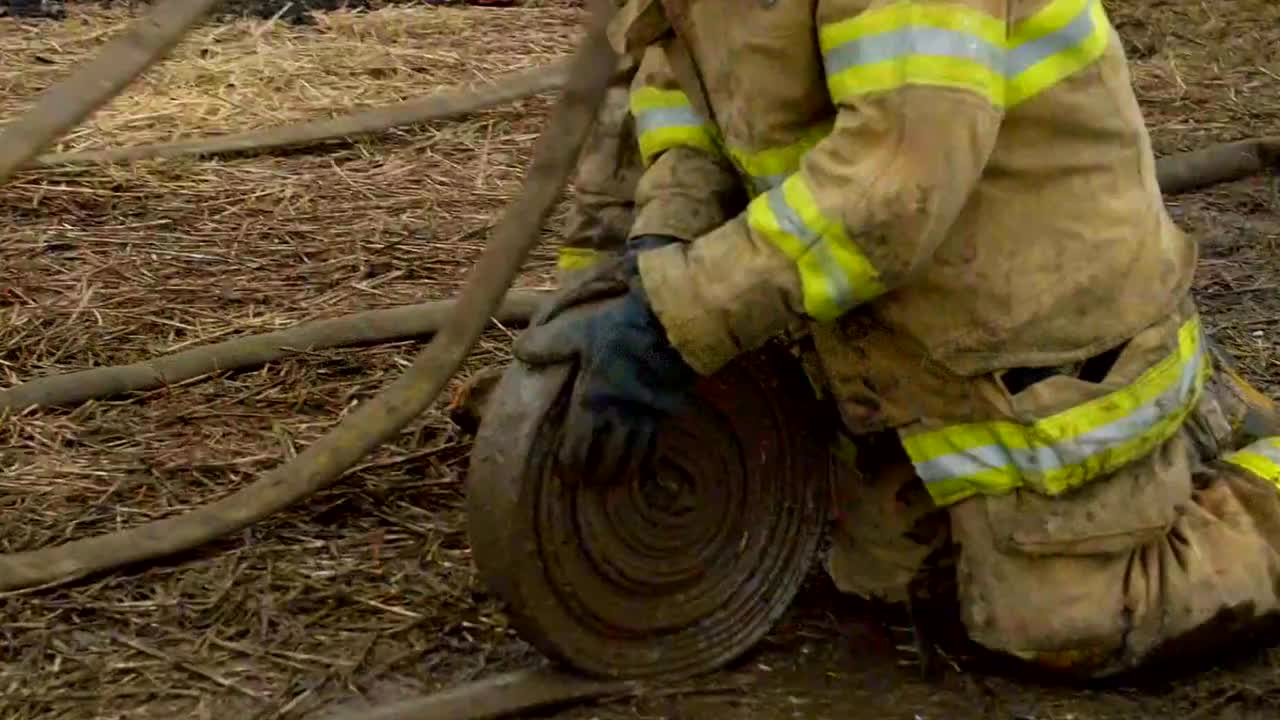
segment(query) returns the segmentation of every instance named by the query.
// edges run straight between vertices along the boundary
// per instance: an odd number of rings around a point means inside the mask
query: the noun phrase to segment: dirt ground
[[[437,407],[334,487],[258,526],[187,556],[61,589],[0,594],[0,718],[314,718],[331,705],[392,700],[538,661],[478,584],[467,547],[461,501],[468,442]],[[0,203],[0,383],[7,385],[47,374],[133,361],[189,346],[351,312],[455,294],[497,213],[514,191],[548,103],[540,97],[458,122],[415,128],[321,154],[33,172],[6,186]],[[307,353],[254,371],[222,375],[136,396],[0,419],[0,552],[33,549],[174,515],[237,490],[318,437],[405,366],[417,346]],[[307,25],[251,19],[208,24],[167,62],[67,139],[61,149],[104,147],[257,127],[410,97],[439,86],[545,62],[572,47],[578,13],[568,2],[520,8],[384,8],[372,13],[320,13]],[[957,664],[927,683],[876,614],[841,598],[816,577],[760,651],[720,675],[640,698],[565,710],[559,718],[852,718],[1062,720],[1138,718],[1274,718],[1280,710],[1280,651],[1244,649],[1231,662],[1157,683],[1093,688],[1050,686]],[[1107,3],[1132,55],[1134,78],[1160,153],[1280,131],[1280,6],[1266,0],[1126,0]],[[1280,202],[1270,179],[1257,178],[1169,200],[1174,216],[1203,242],[1197,289],[1211,329],[1239,356],[1250,378],[1280,396]],[[65,22],[0,20],[0,117],[10,117],[129,20],[128,6],[71,3]],[[468,369],[504,361],[509,332],[489,333]],[[537,252],[520,284],[548,286],[552,253]]]

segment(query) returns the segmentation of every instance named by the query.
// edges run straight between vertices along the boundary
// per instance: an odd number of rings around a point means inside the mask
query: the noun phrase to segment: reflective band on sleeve
[[[643,162],[647,166],[662,152],[678,146],[690,147],[718,154],[719,150],[714,130],[695,110],[686,94],[678,90],[662,90],[651,86],[634,89],[630,95],[630,110],[635,120],[638,142]]]
[[[850,309],[883,293],[885,289],[876,269],[846,234],[840,221],[828,218],[822,213],[802,175],[793,174],[777,187],[751,201],[747,211],[748,226],[768,240],[796,263],[800,276],[806,314],[820,322],[829,322],[841,316]]]
[[[1007,31],[1002,20],[974,9],[958,5],[905,1],[868,11],[849,19],[821,26],[819,35],[830,94],[836,102],[871,93],[890,91],[907,85],[925,85],[963,89],[979,95],[998,107],[1012,107],[1035,96],[1099,59],[1111,40],[1111,27],[1100,0],[1051,0],[1046,7]]]
[[[989,100],[993,105],[1003,105],[1004,78],[1001,72],[1005,53],[1006,31],[1004,23],[992,16],[959,5],[905,1],[868,11],[846,20],[822,26],[819,35],[831,96],[837,102],[856,96],[892,90],[907,85],[936,85],[970,90]]]
[[[1048,417],[1027,424],[1005,421],[966,424],[915,433],[900,432],[901,440],[917,472],[937,505],[948,505],[977,494],[1002,494],[1023,486],[1054,496],[1111,473],[1151,452],[1173,435],[1196,405],[1211,367],[1203,348],[1199,318],[1191,318],[1180,328],[1178,349],[1151,368],[1129,386]]]
[[[1240,467],[1280,487],[1280,437],[1268,437],[1256,441],[1238,450],[1223,456],[1223,461]]]
[[[569,246],[562,246],[559,251],[557,265],[558,269],[564,271],[573,271],[585,269],[593,266],[602,259],[603,253],[595,249]]]
[[[749,183],[751,192],[754,196],[779,186],[786,178],[799,169],[801,160],[808,151],[831,132],[833,121],[828,120],[804,132],[800,139],[786,146],[771,148],[760,151],[750,152],[730,147],[728,153],[732,161]]]
[[[1005,72],[1008,82],[1005,101],[1011,108],[1041,93],[1101,58],[1110,42],[1112,29],[1101,0],[1055,0],[1042,10],[1013,28],[1009,40],[1009,51]]]

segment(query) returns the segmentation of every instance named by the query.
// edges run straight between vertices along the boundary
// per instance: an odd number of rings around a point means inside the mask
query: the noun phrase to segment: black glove
[[[643,235],[627,240],[623,253],[595,264],[571,283],[552,296],[543,307],[536,312],[530,322],[530,329],[547,323],[570,308],[621,295],[627,293],[633,279],[638,277],[638,253],[679,242],[678,238],[662,235]]]
[[[630,251],[559,302],[554,302],[515,343],[515,355],[524,362],[536,365],[578,361],[579,368],[566,420],[559,456],[562,468],[580,477],[619,478],[634,470],[652,455],[660,420],[681,410],[690,399],[697,375],[671,344],[651,308],[638,275],[635,252]]]

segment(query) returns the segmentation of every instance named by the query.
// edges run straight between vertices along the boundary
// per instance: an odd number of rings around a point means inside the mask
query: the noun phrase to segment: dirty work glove
[[[622,254],[598,262],[578,275],[550,298],[531,318],[530,329],[545,324],[569,308],[620,295],[626,293],[633,278],[638,277],[638,253],[681,241],[677,238],[663,235],[643,235],[627,240]]]
[[[516,341],[514,354],[523,361],[535,365],[578,362],[578,371],[566,418],[559,459],[563,469],[578,476],[605,479],[620,478],[633,471],[653,455],[659,422],[682,409],[691,397],[697,375],[666,338],[666,334],[650,306],[638,274],[633,254],[614,263],[611,275],[598,277],[598,289],[610,288],[613,292],[555,308]]]

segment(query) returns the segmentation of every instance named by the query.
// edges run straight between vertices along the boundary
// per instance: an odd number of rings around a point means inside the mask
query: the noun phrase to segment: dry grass
[[[1280,47],[1275,43],[1280,19],[1280,6],[1268,0],[1155,0],[1147,3],[1134,0],[1104,0],[1114,22],[1123,36],[1132,65],[1131,70],[1159,154],[1191,149],[1208,144],[1275,132],[1280,112]]]
[[[1264,0],[1165,0],[1146,2],[1113,0],[1107,3],[1132,59],[1132,74],[1159,154],[1189,149],[1212,143],[1280,132],[1280,4]],[[1176,220],[1199,237],[1203,253],[1196,285],[1211,329],[1237,354],[1252,378],[1274,395],[1280,395],[1280,335],[1273,330],[1280,320],[1280,203],[1274,180],[1260,176],[1169,202]]]
[[[0,382],[8,384],[51,372],[126,362],[196,344],[320,317],[453,295],[500,205],[514,192],[547,103],[542,97],[456,123],[417,128],[327,154],[199,162],[164,162],[23,175],[0,198]],[[438,411],[427,414],[339,486],[243,534],[181,559],[65,589],[0,596],[0,718],[295,717],[350,696],[390,698],[532,660],[473,577],[460,505],[467,444]],[[232,492],[325,432],[355,402],[377,391],[411,357],[412,346],[319,353],[122,400],[0,419],[0,552],[34,548],[169,516]],[[65,142],[62,149],[93,148],[257,127],[405,98],[448,84],[538,64],[570,50],[579,11],[546,4],[528,9],[400,9],[321,15],[311,28],[256,21],[206,25],[169,60]],[[1161,152],[1280,130],[1280,6],[1259,0],[1108,2],[1136,57],[1133,72]],[[1279,229],[1269,186],[1257,178],[1177,200],[1173,211],[1202,238],[1206,255],[1197,283],[1212,325],[1244,359],[1251,376],[1275,390],[1280,383],[1280,303],[1272,285],[1280,267]],[[74,7],[66,24],[0,22],[0,117],[10,116],[128,20],[124,11]],[[1270,670],[1261,663],[1209,686],[1274,700]],[[505,334],[493,332],[470,367],[493,363],[505,356]],[[521,283],[546,284],[550,255],[542,250]],[[1178,709],[1197,706],[1198,688],[1168,699]]]
[[[105,109],[68,137],[58,149],[70,150],[164,141],[183,136],[278,125],[289,121],[330,116],[348,108],[376,107],[431,91],[449,83],[482,81],[502,72],[539,65],[565,53],[573,43],[577,10],[546,8],[535,11],[407,8],[386,8],[370,14],[347,12],[316,14],[316,25],[299,27],[271,21],[241,21],[228,24],[206,23],[179,46],[169,60],[156,66]],[[133,16],[121,10],[86,10],[61,24],[4,24],[0,60],[0,118],[19,113],[37,92],[91,56],[108,37],[124,28]]]
[[[0,211],[6,223],[5,253],[8,342],[57,344],[59,352],[4,358],[6,382],[64,367],[113,362],[244,331],[278,327],[306,317],[451,294],[494,213],[519,183],[525,151],[539,128],[545,97],[463,122],[417,129],[333,154],[232,161],[147,163],[76,171],[33,173],[8,186]],[[270,125],[282,120],[322,116],[340,108],[401,99],[444,85],[542,61],[567,50],[573,38],[575,11],[388,10],[365,16],[343,12],[322,17],[318,27],[299,29],[253,21],[205,28],[132,91],[105,110],[65,148],[98,147]],[[64,27],[45,25],[40,36],[1,37],[0,116],[18,112],[32,94],[59,76],[38,62],[49,55],[80,60],[127,19],[119,12],[79,17]],[[83,323],[63,339],[55,327],[66,320]]]
[[[517,189],[530,142],[540,129],[546,97],[456,122],[411,130],[330,154],[202,162],[164,162],[25,175],[1,197],[0,382],[11,383],[50,372],[131,361],[190,345],[358,310],[453,295],[502,203]],[[433,411],[372,457],[338,489],[185,561],[68,590],[0,598],[0,718],[52,717],[103,718],[169,717],[176,713],[298,716],[328,700],[392,684],[396,694],[481,672],[487,645],[520,655],[495,608],[476,589],[463,531],[459,475],[467,450],[442,414]],[[232,492],[328,430],[353,403],[377,391],[412,355],[410,346],[315,355],[126,400],[0,420],[0,551],[34,548],[171,515]],[[67,149],[239,130],[395,100],[567,54],[576,35],[577,10],[549,7],[536,10],[386,9],[371,14],[335,13],[301,29],[254,21],[207,27],[67,142]],[[63,25],[0,26],[0,115],[11,115],[129,18],[123,12],[92,10]],[[495,362],[505,351],[505,335],[496,331],[475,356],[473,367]],[[546,251],[533,264],[525,284],[546,284]]]

